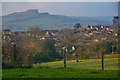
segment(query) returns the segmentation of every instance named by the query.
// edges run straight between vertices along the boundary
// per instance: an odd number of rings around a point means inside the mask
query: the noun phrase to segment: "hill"
[[[37,9],[31,9],[29,10],[28,10],[24,12],[17,12],[3,16],[2,17],[2,24],[3,28],[13,28],[15,30],[25,30],[29,28],[30,27],[37,26],[41,28],[42,29],[56,29],[69,28],[73,28],[74,25],[79,22],[80,24],[81,22],[81,25],[86,27],[88,25],[100,25],[98,24],[107,25],[111,25],[112,23],[111,21],[113,20],[108,20],[108,17],[106,21],[106,17],[104,18],[103,16],[101,20],[100,17],[95,18],[91,17],[75,17],[60,15],[55,15],[47,13],[39,13]]]

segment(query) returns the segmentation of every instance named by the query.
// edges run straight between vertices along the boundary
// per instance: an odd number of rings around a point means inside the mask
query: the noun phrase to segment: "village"
[[[53,39],[55,42],[56,51],[59,52],[61,51],[62,47],[67,46],[67,47],[69,50],[73,48],[74,48],[75,51],[77,47],[78,48],[79,45],[80,47],[82,43],[85,45],[89,45],[90,47],[91,43],[95,43],[100,42],[106,40],[106,41],[110,41],[112,40],[118,42],[118,31],[119,27],[118,22],[119,19],[116,15],[113,20],[113,25],[106,26],[100,25],[93,26],[89,25],[87,26],[89,27],[82,27],[80,24],[80,23],[75,24],[74,29],[69,29],[53,30],[40,30],[36,35],[35,33],[35,37],[39,39],[40,40],[49,39]],[[29,31],[13,31],[13,29],[3,29],[2,32],[2,36],[3,34],[2,39],[3,43],[8,42],[12,43],[11,44],[11,45],[15,45],[16,43],[16,37],[14,36],[21,35],[33,36],[35,32],[34,33],[34,29],[35,28],[31,29],[31,31],[27,30]],[[74,41],[72,42],[68,42],[70,43],[69,45],[65,44],[66,43],[71,39],[71,40],[75,40],[76,39],[78,38],[82,39],[82,40],[75,43]],[[114,50],[114,53],[116,53],[118,52]],[[75,55],[74,51],[72,55]],[[65,43],[62,44],[62,42],[64,42],[65,40]],[[36,29],[39,27],[35,27]],[[114,45],[111,47],[115,47]],[[71,37],[68,37],[69,36]]]
[[[76,25],[78,26],[73,28],[75,29],[71,29],[69,30],[74,31],[74,34],[78,34],[77,33],[81,35],[82,33],[82,36],[87,38],[88,40],[92,40],[92,38],[95,36],[99,36],[97,35],[100,35],[103,30],[105,32],[104,37],[100,38],[103,40],[108,40],[108,39],[110,36],[111,35],[114,33],[115,36],[119,35],[117,33],[119,27],[118,24],[119,17],[117,16],[115,16],[113,20],[113,25],[105,26],[101,25],[91,26],[93,25],[88,25],[88,27],[83,27],[80,25]],[[56,36],[60,36],[59,32],[63,30],[41,30],[41,33],[40,34],[43,34],[39,36],[39,34],[37,35],[35,36],[38,37],[40,38],[40,41],[42,39],[51,38],[57,41],[58,40],[60,39]],[[8,39],[6,40],[11,40],[12,39],[11,36],[13,35],[24,34],[32,36],[31,35],[29,32],[25,31],[15,31],[12,29],[5,29],[3,28],[2,32],[3,38],[2,36],[3,40]],[[97,38],[97,37],[96,38],[96,39],[93,40],[94,41],[99,41]]]
[[[70,31],[75,33],[73,34],[79,34],[81,36],[82,34],[83,42],[89,44],[89,41],[100,42],[98,41],[105,40],[110,40],[113,36],[117,37],[115,39],[118,41],[117,39],[119,26],[118,24],[118,20],[119,20],[117,16],[115,16],[113,20],[113,25],[107,26],[98,25],[94,26],[88,25],[88,27],[83,27],[80,25],[75,25],[78,26],[73,28],[75,29],[69,29],[65,28],[67,29],[56,30],[43,30],[39,31],[42,33],[36,35],[37,38],[38,36],[40,40],[48,38],[51,38],[58,42],[60,41],[59,37],[61,34],[59,33],[63,30],[65,31],[66,30],[70,30]],[[13,38],[14,36],[19,34],[23,34],[31,36],[33,35],[28,32],[30,31],[13,31],[13,29],[4,29],[3,27],[2,34],[2,38],[4,43],[4,40],[10,40],[10,42],[14,42],[15,44],[15,39]],[[104,34],[101,33],[104,32]],[[101,36],[101,37],[98,36],[102,35]],[[56,45],[57,47],[57,44]]]

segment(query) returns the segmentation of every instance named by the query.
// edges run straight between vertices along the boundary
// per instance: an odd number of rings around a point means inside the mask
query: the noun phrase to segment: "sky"
[[[5,15],[15,12],[21,12],[25,11],[29,9],[38,9],[38,10],[40,13],[47,12],[51,14],[63,15],[70,16],[86,16],[90,17],[101,16],[114,16],[118,15],[118,7],[117,2],[112,2],[114,0],[108,0],[111,1],[111,2],[35,2],[39,0],[35,0],[36,1],[32,2],[33,0],[26,0],[24,1],[29,1],[27,2],[2,2],[2,14],[0,14],[1,17],[1,15]]]
[[[118,2],[120,0],[0,0],[3,2]]]

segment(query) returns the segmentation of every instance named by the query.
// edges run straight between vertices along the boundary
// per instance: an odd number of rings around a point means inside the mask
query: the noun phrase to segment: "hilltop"
[[[70,16],[60,15],[56,15],[50,14],[46,12],[47,13],[38,13],[40,12],[36,9],[32,9],[22,12],[16,12],[3,16],[2,17],[2,23],[3,28],[13,28],[15,30],[25,30],[29,28],[30,27],[37,26],[41,28],[42,29],[56,29],[69,28],[73,28],[74,25],[79,22],[80,23],[82,24],[80,25],[87,27],[87,25],[100,25],[98,24],[107,25],[111,25],[112,23],[112,18],[111,16],[105,17],[79,17],[81,16],[77,17]]]

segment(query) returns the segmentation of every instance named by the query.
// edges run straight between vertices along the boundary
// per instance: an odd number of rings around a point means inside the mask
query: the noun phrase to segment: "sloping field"
[[[118,65],[118,58],[112,58],[110,59],[104,59],[104,64],[105,70],[102,71],[101,68],[101,60],[99,59],[92,59],[82,60],[82,62],[77,62],[67,61],[67,68],[63,68],[63,61],[50,62],[46,63],[39,64],[35,64],[33,68],[27,68],[29,69],[24,68],[10,69],[3,69],[3,75],[2,73],[3,78],[117,78],[118,76],[118,70],[119,72]]]

